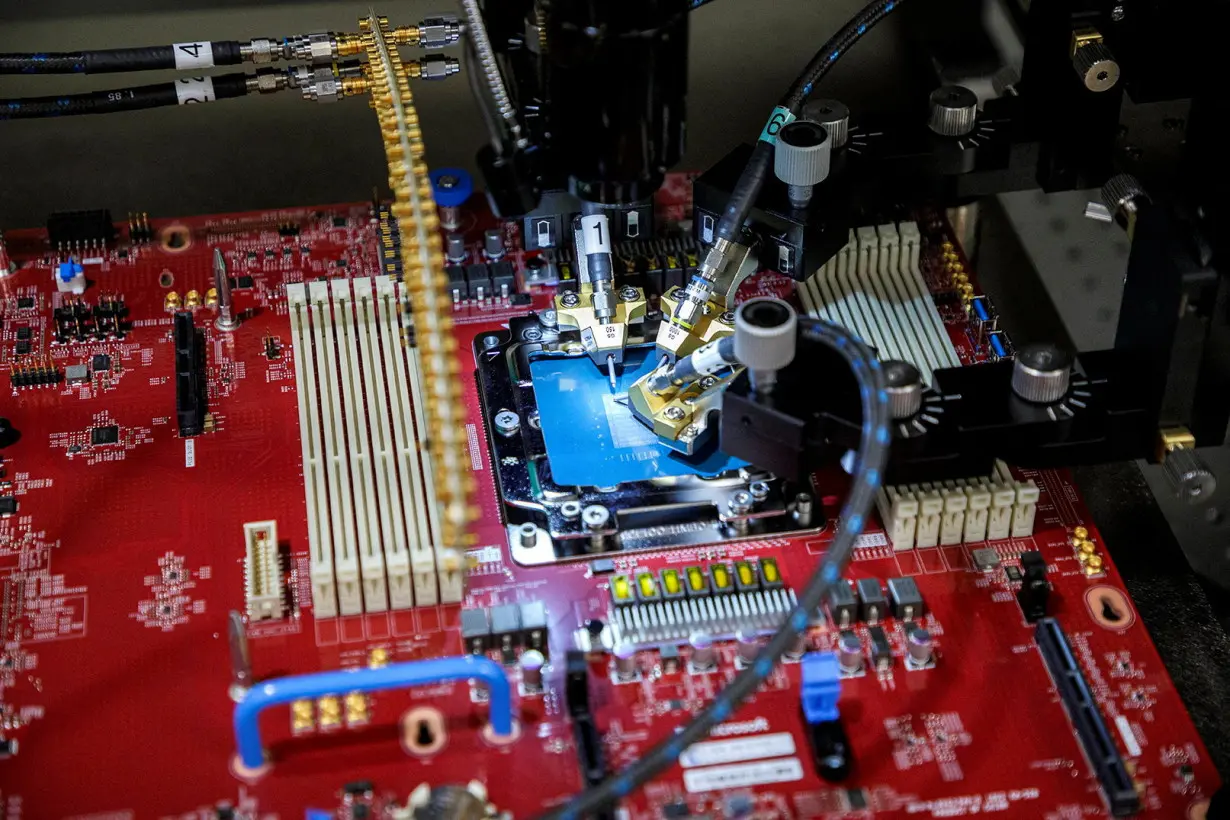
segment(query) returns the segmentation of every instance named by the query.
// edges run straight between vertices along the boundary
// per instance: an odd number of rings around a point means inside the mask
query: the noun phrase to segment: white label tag
[[[693,744],[682,753],[679,759],[680,765],[685,768],[739,762],[758,759],[794,755],[796,747],[791,733],[783,732],[721,741],[706,741]]]
[[[611,253],[611,241],[608,217],[602,213],[581,217],[581,228],[583,237],[585,254],[600,253]]]
[[[860,535],[855,541],[855,548],[866,548],[887,546],[889,542],[887,536],[881,532],[876,533],[865,533]]]
[[[187,438],[184,442],[185,452],[185,468],[191,468],[195,467],[195,440],[191,438]]]
[[[1143,750],[1135,736],[1130,721],[1123,715],[1119,715],[1115,717],[1114,721],[1123,741],[1124,745],[1129,757],[1141,757]]]
[[[211,68],[215,66],[211,42],[187,42],[173,44],[173,50],[176,68],[180,70],[202,68]]]
[[[688,770],[684,772],[684,786],[689,793],[716,791],[765,784],[791,782],[803,779],[803,768],[798,759],[793,757],[754,763],[738,764]]]
[[[181,105],[211,102],[216,100],[212,78],[208,77],[180,78],[176,84],[177,103]]]

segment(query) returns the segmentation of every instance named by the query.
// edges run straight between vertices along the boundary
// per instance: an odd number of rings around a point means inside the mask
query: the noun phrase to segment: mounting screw
[[[669,420],[674,421],[682,420],[685,417],[686,413],[683,409],[677,406],[666,407],[662,414]]]
[[[740,490],[733,493],[728,502],[728,507],[731,513],[737,515],[745,515],[751,512],[754,506],[754,498],[751,492],[744,490]]]
[[[581,515],[582,509],[581,504],[577,501],[573,500],[562,503],[559,509],[561,514],[565,519],[572,520],[577,518]]]
[[[619,297],[626,302],[631,302],[637,300],[639,297],[639,293],[637,289],[631,286],[624,286],[619,291]]]
[[[591,505],[584,508],[581,514],[581,519],[587,528],[594,530],[603,528],[607,526],[610,520],[610,512],[605,506],[599,505]]]
[[[500,341],[498,337],[493,335],[488,335],[483,338],[482,343],[485,348],[490,349],[497,347],[499,345]]]
[[[495,414],[493,421],[496,431],[502,435],[506,436],[510,436],[514,434],[519,430],[520,424],[520,418],[516,413],[509,410],[501,410]]]
[[[768,483],[763,481],[757,481],[749,485],[749,491],[754,501],[758,503],[767,499],[770,494],[771,489]]]
[[[522,336],[525,341],[533,342],[540,341],[543,337],[543,331],[539,328],[531,326],[525,328],[522,332]]]
[[[725,311],[717,318],[720,323],[729,325],[734,323],[735,317],[735,313],[732,311]]]
[[[518,534],[520,545],[525,548],[532,548],[537,542],[538,529],[536,525],[527,521],[521,525],[518,530]]]
[[[540,323],[546,327],[556,327],[558,322],[557,313],[555,309],[547,309],[538,314]]]
[[[563,294],[560,298],[561,304],[565,307],[572,308],[578,306],[580,302],[580,299],[577,293],[570,291]]]

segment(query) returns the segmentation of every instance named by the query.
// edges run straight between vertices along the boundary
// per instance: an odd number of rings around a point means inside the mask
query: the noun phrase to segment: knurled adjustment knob
[[[892,419],[897,421],[910,418],[921,409],[923,399],[924,387],[919,370],[911,363],[898,360],[889,360],[882,363],[882,369],[885,379],[885,388],[889,398],[889,408]]]
[[[774,170],[777,177],[787,185],[791,205],[796,208],[806,207],[812,196],[812,187],[827,178],[830,168],[831,143],[825,129],[819,124],[805,120],[796,120],[780,130],[774,151]]]
[[[1132,174],[1122,173],[1110,178],[1101,189],[1101,197],[1103,202],[1112,215],[1122,216],[1125,211],[1134,210],[1141,201],[1150,201],[1140,182]]]
[[[1011,384],[1013,392],[1023,400],[1038,404],[1051,404],[1061,399],[1068,391],[1073,360],[1069,353],[1052,344],[1030,344],[1019,350],[1016,355]]]
[[[1192,504],[1200,503],[1208,499],[1216,488],[1216,478],[1204,459],[1194,450],[1187,448],[1177,448],[1167,452],[1162,463],[1163,471],[1177,497]]]
[[[929,127],[933,132],[942,136],[959,137],[970,133],[974,128],[977,119],[978,107],[977,96],[966,87],[955,85],[945,85],[933,91],[930,96],[930,112]]]
[[[849,136],[849,124],[850,112],[848,107],[839,101],[832,99],[814,99],[805,104],[802,110],[802,119],[817,123],[824,127],[828,134],[832,149],[836,150],[843,147],[847,144]]]
[[[1114,87],[1120,77],[1120,67],[1110,50],[1104,42],[1093,42],[1077,48],[1072,58],[1073,66],[1085,87],[1091,92],[1104,92]]]

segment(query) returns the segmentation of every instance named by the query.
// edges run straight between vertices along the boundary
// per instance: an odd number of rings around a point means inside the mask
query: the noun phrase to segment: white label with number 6
[[[582,232],[586,254],[611,252],[611,246],[609,224],[609,218],[604,214],[594,214],[596,215],[583,216],[581,220]]]
[[[202,68],[211,68],[215,66],[213,50],[210,42],[188,42],[173,44],[173,51],[176,69],[183,70]]]
[[[176,84],[176,95],[180,105],[211,102],[216,100],[212,78],[208,77],[180,78]]]

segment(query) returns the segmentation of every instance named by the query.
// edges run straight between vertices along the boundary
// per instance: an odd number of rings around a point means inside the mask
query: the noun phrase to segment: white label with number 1
[[[611,253],[611,243],[609,225],[609,218],[604,214],[596,214],[582,217],[581,222],[585,254],[602,253]]]
[[[210,42],[188,42],[173,44],[173,51],[176,69],[182,70],[202,68],[211,68],[215,66],[213,50]]]
[[[216,100],[212,78],[208,77],[180,78],[176,83],[176,92],[179,105],[211,102]]]

